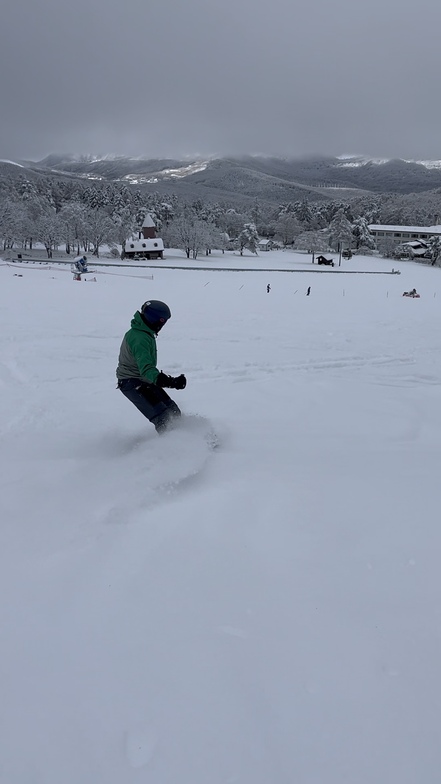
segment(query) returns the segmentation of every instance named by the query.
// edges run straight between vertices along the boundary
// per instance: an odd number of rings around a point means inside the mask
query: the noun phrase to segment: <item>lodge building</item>
[[[432,237],[441,235],[441,225],[437,225],[428,227],[370,224],[369,227],[370,232],[374,238],[376,246],[386,239],[389,238],[393,240],[395,244],[399,244],[407,242],[422,240],[426,241]]]

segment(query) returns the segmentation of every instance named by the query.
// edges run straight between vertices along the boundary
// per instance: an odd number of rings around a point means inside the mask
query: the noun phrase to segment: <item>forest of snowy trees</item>
[[[242,254],[245,248],[256,254],[259,238],[271,238],[281,246],[323,252],[331,248],[350,247],[368,252],[375,246],[368,227],[371,222],[406,225],[434,225],[441,213],[441,194],[437,192],[403,195],[366,195],[346,201],[295,201],[275,206],[255,199],[247,209],[224,203],[210,203],[197,199],[190,203],[178,199],[172,192],[167,196],[143,192],[140,188],[119,183],[91,184],[79,180],[44,177],[30,179],[24,174],[19,177],[0,180],[0,239],[3,250],[11,248],[32,248],[35,243],[43,244],[50,258],[54,250],[61,249],[69,254],[86,251],[98,256],[103,245],[109,246],[117,256],[124,241],[139,229],[146,211],[151,213],[166,247],[180,247],[190,259],[213,249],[236,249]],[[387,254],[392,250],[384,245],[383,252]]]

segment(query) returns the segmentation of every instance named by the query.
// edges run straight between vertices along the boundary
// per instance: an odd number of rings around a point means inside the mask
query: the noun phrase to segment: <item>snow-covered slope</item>
[[[342,155],[337,157],[343,167],[353,167],[357,168],[366,164],[371,163],[379,165],[387,163],[393,159],[373,157],[358,155]],[[419,164],[428,169],[441,169],[441,160],[434,160],[400,159],[404,163],[415,164]]]
[[[439,492],[441,424],[439,326],[440,270],[401,263],[402,275],[340,275],[337,269],[313,274],[307,257],[281,252],[265,254],[265,263],[307,270],[301,273],[154,270],[154,280],[135,268],[96,273],[97,281],[74,282],[67,269],[1,266],[0,350],[1,459],[0,528],[0,778],[1,784],[270,784],[408,784],[437,782],[441,760],[438,741],[439,669]],[[148,296],[167,300],[174,316],[157,340],[163,371],[188,374],[187,390],[174,394],[185,412],[203,416],[221,436],[221,448],[211,451],[198,430],[176,431],[161,439],[115,388],[114,372],[120,341],[134,311]],[[342,268],[390,270],[391,262],[356,258]],[[402,290],[417,286],[420,300],[402,298]],[[217,263],[233,263],[236,257],[225,255]]]
[[[19,168],[23,168],[25,167],[21,164],[7,159],[0,159],[0,163],[4,163],[19,167]]]

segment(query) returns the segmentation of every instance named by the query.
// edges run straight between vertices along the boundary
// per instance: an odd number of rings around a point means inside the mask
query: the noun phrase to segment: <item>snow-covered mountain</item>
[[[24,168],[24,165],[21,163],[14,161],[13,161],[6,159],[0,159],[0,164],[9,164],[13,166],[17,166],[21,168]]]
[[[373,158],[364,156],[346,155],[340,155],[342,156],[337,156],[337,160],[341,161],[341,166],[346,167],[359,167],[364,165],[368,163],[372,163],[380,165],[388,162],[391,159],[385,158]]]
[[[388,163],[394,159],[386,158],[371,157],[359,155],[342,155],[337,157],[343,167],[360,167],[370,163],[379,165]],[[395,159],[410,164],[417,164],[423,166],[428,169],[441,169],[441,160],[428,160],[406,159]]]
[[[410,160],[405,162],[413,163],[417,163],[424,166],[429,169],[441,169],[441,160],[431,160],[411,161]]]
[[[441,189],[441,161],[430,160],[420,161],[372,158],[359,155],[344,155],[337,157],[282,158],[256,155],[203,158],[162,159],[141,157],[137,158],[111,155],[60,155],[56,154],[37,162],[19,160],[0,163],[0,174],[12,178],[18,176],[37,176],[66,177],[98,182],[118,182],[165,194],[175,193],[179,198],[190,200],[226,201],[230,203],[245,204],[255,199],[269,203],[281,203],[300,200],[320,201],[338,198],[348,198],[369,193],[392,193],[407,194]]]

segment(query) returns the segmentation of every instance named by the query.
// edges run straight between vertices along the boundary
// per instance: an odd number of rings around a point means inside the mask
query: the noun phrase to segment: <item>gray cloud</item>
[[[70,5],[51,0],[4,0],[2,11],[3,36],[0,51],[0,93],[1,105],[0,158],[40,158],[50,152],[103,153],[156,156],[204,155],[253,152],[288,155],[358,153],[389,157],[440,158],[441,105],[438,99],[438,32],[441,10],[438,0],[423,0],[416,6],[408,0],[373,0],[362,7],[353,0],[298,0],[274,0],[263,5],[251,0],[124,0],[115,7],[107,0],[78,0]]]

